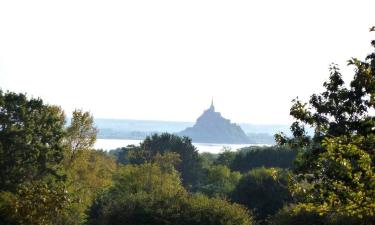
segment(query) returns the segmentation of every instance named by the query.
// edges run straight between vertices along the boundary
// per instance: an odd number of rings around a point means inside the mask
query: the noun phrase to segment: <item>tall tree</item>
[[[302,192],[304,197],[303,202],[308,204],[309,208],[323,214],[353,216],[359,218],[374,218],[375,212],[375,158],[375,117],[373,113],[375,106],[375,51],[366,57],[363,61],[353,58],[347,63],[354,68],[354,77],[349,86],[346,86],[339,69],[335,64],[330,67],[329,81],[324,83],[325,91],[319,94],[312,95],[308,104],[296,99],[291,109],[290,113],[296,120],[291,127],[293,138],[287,138],[282,135],[277,136],[279,143],[292,145],[303,149],[295,171],[297,180],[309,185],[299,185],[302,183],[296,183],[294,190]],[[306,135],[304,125],[309,125],[315,129],[312,139]],[[372,46],[375,47],[375,41],[371,41]]]
[[[4,92],[0,90],[0,200],[0,224],[4,221],[17,224],[51,224],[52,218],[61,213],[66,204],[69,202],[64,183],[64,178],[61,163],[64,157],[63,144],[65,119],[62,110],[55,106],[51,106],[43,103],[41,99],[28,98],[23,94],[18,94],[11,92]],[[51,211],[46,210],[47,207]]]
[[[79,151],[87,150],[92,149],[96,140],[97,134],[97,130],[94,124],[94,120],[92,115],[88,112],[84,112],[81,110],[74,110],[72,116],[71,123],[67,129],[66,142],[68,148],[73,157]]]
[[[75,110],[72,115],[71,124],[66,128],[65,147],[65,157],[63,163],[67,177],[67,188],[71,194],[72,203],[68,209],[66,215],[58,219],[55,223],[58,224],[68,224],[66,225],[80,224],[84,221],[86,208],[91,204],[97,193],[112,185],[112,176],[116,169],[116,165],[115,160],[104,152],[94,150],[94,145],[97,133],[97,129],[95,128],[93,116],[88,112],[84,112],[81,110]]]
[[[26,95],[9,92],[5,93],[0,90],[0,171],[0,190],[12,190],[19,184],[28,181],[40,178],[47,175],[58,176],[58,167],[63,158],[63,148],[62,141],[64,134],[63,126],[65,122],[63,113],[58,107],[45,105],[41,99],[27,99]]]

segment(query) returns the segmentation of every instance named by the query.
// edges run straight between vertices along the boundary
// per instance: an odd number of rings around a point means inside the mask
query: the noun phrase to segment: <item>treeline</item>
[[[28,99],[25,95],[8,92],[0,92],[1,114],[1,128],[0,132],[1,154],[0,161],[2,169],[0,199],[0,224],[230,224],[266,224],[269,218],[286,204],[293,201],[288,186],[288,180],[297,152],[287,147],[249,147],[236,152],[228,150],[216,155],[205,153],[200,155],[189,138],[166,133],[149,136],[138,146],[127,146],[108,153],[93,149],[97,132],[91,114],[78,110],[74,111],[70,123],[66,126],[65,115],[59,107],[47,105],[40,99]]]
[[[176,170],[180,175],[182,184],[185,190],[191,193],[202,195],[218,199],[225,199],[230,202],[239,204],[246,207],[251,213],[252,218],[263,224],[265,223],[267,218],[278,211],[286,203],[291,202],[292,198],[287,186],[289,171],[293,166],[293,162],[296,156],[296,152],[286,147],[250,147],[236,152],[227,150],[219,154],[212,154],[208,153],[198,154],[197,150],[192,144],[190,139],[186,137],[181,137],[171,134],[166,133],[162,134],[155,134],[146,138],[139,146],[129,146],[110,151],[110,154],[115,156],[118,164],[129,166],[141,166],[151,163],[159,162],[169,170]],[[182,224],[180,222],[172,224]]]
[[[65,115],[59,107],[44,104],[41,99],[29,99],[23,94],[0,91],[0,224],[39,224],[43,225],[54,224],[164,224],[253,224],[253,218],[249,210],[242,206],[217,197],[210,197],[189,190],[202,179],[197,177],[200,168],[200,157],[190,139],[167,134],[153,136],[145,139],[140,148],[135,151],[125,151],[127,163],[116,162],[116,158],[104,152],[93,149],[96,138],[97,131],[93,123],[93,118],[89,113],[78,110],[74,111],[70,124],[66,126]]]
[[[108,153],[92,149],[97,132],[90,114],[81,110],[73,112],[71,123],[66,127],[65,115],[59,107],[44,104],[41,99],[29,99],[23,94],[0,91],[0,225],[96,224],[107,225],[127,224],[134,225],[158,224],[163,225],[249,225],[253,224],[272,225],[360,225],[375,224],[375,118],[373,114],[375,107],[375,51],[362,61],[354,58],[348,62],[355,68],[354,78],[347,87],[336,64],[331,66],[329,80],[323,84],[325,89],[322,93],[312,95],[308,103],[295,99],[290,111],[295,120],[291,127],[293,137],[287,137],[281,133],[275,136],[278,145],[273,147],[252,147],[235,152],[225,151],[217,155],[199,153],[188,138],[166,133],[146,137],[140,146],[128,146]],[[314,129],[313,136],[307,136],[306,126]]]
[[[29,99],[23,94],[18,94],[10,92],[3,93],[0,89],[0,220],[0,224],[81,224],[86,218],[86,211],[98,193],[112,185],[112,177],[117,169],[116,161],[105,152],[93,150],[93,145],[96,138],[96,130],[93,125],[93,117],[88,113],[78,110],[73,113],[71,124],[67,128],[63,111],[58,107],[44,104],[41,99]]]

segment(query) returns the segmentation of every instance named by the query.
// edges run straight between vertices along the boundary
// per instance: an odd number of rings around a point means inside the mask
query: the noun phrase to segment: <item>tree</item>
[[[238,154],[231,149],[229,148],[223,148],[224,151],[220,153],[215,161],[215,164],[222,165],[229,167],[232,165],[233,161],[235,159],[236,155]]]
[[[197,150],[188,137],[182,137],[175,135],[167,133],[160,134],[162,135],[156,134],[146,137],[139,147],[135,147],[125,148],[122,150],[127,151],[126,154],[122,154],[128,158],[124,161],[129,161],[130,163],[134,163],[141,164],[147,162],[151,162],[155,155],[159,154],[163,154],[169,152],[173,152],[178,154],[180,158],[181,162],[177,165],[176,164],[176,168],[181,174],[182,182],[184,186],[189,188],[195,185],[198,181],[199,177],[198,173],[200,172],[201,166],[199,155]]]
[[[249,209],[254,211],[256,217],[263,225],[265,220],[268,216],[272,215],[282,208],[285,203],[291,202],[291,195],[288,189],[288,172],[281,169],[273,168],[256,168],[243,175],[238,184],[231,194],[231,200],[244,205]]]
[[[230,193],[234,190],[240,179],[242,175],[238,172],[232,172],[228,167],[221,165],[214,165],[206,168],[206,174],[205,178],[200,186],[195,188],[195,191],[204,193],[206,195],[212,197],[218,197],[225,198],[229,197]]]
[[[199,160],[203,168],[204,167],[208,167],[214,164],[218,156],[217,154],[206,152],[201,152],[203,153],[199,153]]]
[[[229,166],[230,169],[234,171],[238,171],[242,173],[245,173],[252,169],[260,167],[276,167],[280,168],[291,169],[294,167],[294,163],[293,163],[296,158],[298,151],[289,147],[271,146],[270,147],[266,146],[262,147],[258,146],[252,146],[243,148],[235,153],[234,157]]]
[[[72,118],[69,127],[67,128],[67,132],[66,141],[69,146],[71,152],[76,152],[80,150],[91,149],[96,141],[97,131],[96,127],[94,125],[94,120],[92,115],[88,112],[84,112],[81,110],[75,110],[72,114]]]
[[[18,94],[11,92],[4,93],[0,89],[0,200],[0,224],[37,224],[44,225],[51,224],[55,216],[61,214],[65,206],[69,203],[68,194],[66,191],[61,163],[64,156],[63,145],[65,117],[61,109],[57,107],[44,104],[41,99],[29,99],[23,94]]]
[[[293,138],[287,138],[279,134],[277,138],[280,144],[288,144],[302,149],[302,153],[297,162],[296,173],[293,191],[297,194],[304,193],[301,205],[296,206],[330,217],[347,217],[355,219],[359,225],[364,221],[373,220],[375,213],[375,179],[374,175],[375,169],[375,134],[374,130],[375,124],[375,118],[372,112],[375,107],[375,51],[366,57],[364,61],[353,58],[347,63],[355,68],[354,78],[347,87],[337,66],[332,64],[330,71],[329,81],[324,83],[325,91],[320,94],[312,95],[308,104],[296,99],[291,109],[291,114],[296,120],[291,127]],[[312,138],[306,136],[304,125],[312,126],[315,131]],[[375,47],[375,40],[370,43]]]
[[[27,99],[26,95],[9,92],[5,93],[0,90],[0,171],[0,191],[14,191],[18,185],[28,181],[37,180],[49,175],[58,178],[59,174],[60,163],[63,158],[63,149],[62,140],[64,136],[64,132],[63,127],[65,122],[63,113],[58,107],[54,106],[45,105],[41,99]]]
[[[11,224],[19,224],[24,225],[28,224],[45,225],[49,225],[56,224],[55,219],[64,216],[65,212],[71,201],[67,192],[64,182],[50,183],[43,181],[33,181],[20,184],[15,192],[0,192],[0,224],[8,225]]]
[[[116,165],[115,160],[104,152],[95,150],[93,149],[97,134],[97,130],[94,125],[93,117],[90,113],[79,110],[74,110],[70,125],[66,128],[65,147],[65,155],[63,163],[67,179],[66,185],[71,197],[72,201],[65,215],[55,221],[55,224],[81,224],[86,218],[85,212],[92,202],[96,195],[104,189],[112,185],[112,176],[116,170]]]

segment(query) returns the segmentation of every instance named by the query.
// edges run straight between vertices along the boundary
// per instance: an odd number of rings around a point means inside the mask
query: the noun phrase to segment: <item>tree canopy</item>
[[[254,169],[243,175],[238,184],[233,191],[231,195],[232,201],[239,203],[254,211],[255,216],[264,224],[264,220],[269,216],[272,215],[282,208],[285,203],[291,202],[292,198],[291,194],[288,188],[288,172],[277,168],[265,168],[263,167]]]
[[[149,224],[161,225],[170,224],[192,225],[196,224],[219,225],[249,225],[253,223],[250,214],[242,207],[238,205],[232,204],[220,199],[211,199],[202,195],[193,195],[188,193],[181,185],[178,173],[174,170],[166,170],[157,163],[145,163],[140,165],[132,165],[122,166],[115,177],[114,186],[102,195],[97,198],[91,208],[89,214],[88,224],[98,224],[104,225],[109,224],[113,225],[120,224],[148,225]]]
[[[43,103],[42,99],[29,99],[23,94],[18,94],[10,92],[5,93],[0,90],[0,200],[0,221],[7,221],[3,223],[26,224],[48,224],[57,215],[61,214],[63,210],[69,201],[64,183],[65,177],[63,173],[63,168],[61,163],[64,157],[63,145],[65,117],[61,109],[55,106],[51,106]]]
[[[180,161],[175,167],[181,173],[182,183],[186,188],[190,188],[196,185],[200,178],[198,173],[201,168],[201,160],[199,156],[198,151],[192,143],[190,138],[186,137],[182,137],[172,134],[166,133],[161,134],[156,134],[146,137],[143,142],[141,142],[140,146],[131,146],[125,147],[120,149],[120,152],[114,153],[117,155],[118,161],[127,164],[140,164],[150,162],[152,162],[156,155],[171,152],[175,153],[179,155]]]
[[[282,135],[277,135],[278,142],[302,149],[295,171],[296,175],[293,189],[296,194],[303,197],[299,206],[307,210],[314,211],[319,214],[334,217],[348,217],[357,219],[357,224],[364,224],[375,217],[375,127],[375,117],[372,112],[375,108],[375,51],[362,60],[353,58],[348,61],[348,65],[353,66],[355,74],[348,87],[345,83],[339,69],[336,65],[331,65],[329,80],[323,84],[325,91],[319,94],[312,94],[309,103],[304,103],[298,99],[294,100],[290,113],[296,120],[291,127],[293,138],[287,138]],[[305,125],[313,127],[315,132],[312,138],[306,136]],[[371,41],[372,46],[375,47],[375,41]]]
[[[60,163],[64,158],[62,140],[64,136],[63,128],[65,121],[63,112],[57,107],[44,104],[41,99],[27,99],[26,95],[9,92],[4,93],[0,89],[0,171],[0,191],[14,190],[18,185],[28,181],[37,180],[48,175],[56,177],[59,177],[59,172]]]

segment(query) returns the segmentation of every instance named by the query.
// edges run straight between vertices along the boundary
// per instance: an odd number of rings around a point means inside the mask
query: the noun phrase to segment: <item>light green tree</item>
[[[67,177],[67,181],[66,185],[71,197],[72,202],[68,208],[67,206],[66,214],[60,218],[56,218],[55,224],[68,224],[66,225],[80,224],[84,222],[86,217],[85,212],[88,206],[90,206],[93,200],[98,193],[112,185],[112,176],[116,170],[116,164],[114,159],[106,154],[105,152],[94,150],[94,144],[96,139],[97,131],[94,125],[94,121],[93,117],[90,113],[79,110],[75,110],[72,115],[71,124],[66,128],[65,147],[65,156],[63,162],[64,167]]]
[[[331,66],[330,71],[329,81],[324,83],[325,91],[320,94],[312,95],[308,104],[295,99],[290,114],[297,120],[291,127],[293,134],[293,138],[286,138],[282,135],[278,135],[277,138],[280,144],[287,144],[302,149],[295,172],[293,190],[297,196],[302,196],[300,205],[295,206],[296,211],[301,212],[301,208],[309,212],[314,212],[326,218],[337,218],[331,221],[340,221],[340,218],[346,218],[346,221],[356,221],[351,224],[367,224],[375,219],[375,179],[374,175],[375,167],[375,118],[372,112],[375,108],[375,51],[362,60],[354,58],[349,61],[349,65],[353,66],[355,73],[353,79],[347,87],[336,64]],[[308,137],[303,126],[308,125],[314,128],[314,134],[312,138]],[[371,41],[372,46],[375,47],[375,41]]]

